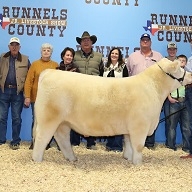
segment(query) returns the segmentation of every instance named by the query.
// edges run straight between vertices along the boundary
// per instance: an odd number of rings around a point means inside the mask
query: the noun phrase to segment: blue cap
[[[144,38],[145,37],[151,39],[150,35],[146,33],[142,34],[140,39]]]

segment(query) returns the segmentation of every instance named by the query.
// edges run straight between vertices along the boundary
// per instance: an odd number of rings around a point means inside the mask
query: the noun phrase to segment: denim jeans
[[[170,114],[170,103],[168,99],[168,97],[164,102],[163,106],[165,121],[165,143],[166,147],[168,144],[168,140],[167,142],[168,136],[168,130],[170,122],[170,118],[168,118]]]
[[[186,99],[186,106],[188,111],[190,115],[189,114],[190,124],[190,129],[192,132],[192,87],[188,88],[186,88],[185,91],[186,91],[185,95]]]
[[[189,151],[190,149],[190,154],[192,154],[192,87],[187,88],[185,89],[186,93],[185,92],[186,100],[186,106],[189,114],[190,124],[191,135],[189,140],[190,144],[190,148]]]
[[[174,114],[169,117],[170,121],[170,125],[168,129],[168,147],[170,147],[172,149],[176,149],[176,130],[178,123],[180,124],[181,134],[182,134],[183,146],[182,150],[189,150],[190,145],[189,142],[189,138],[191,134],[191,132],[189,122],[189,115],[188,111],[186,107],[186,102],[184,101],[185,102],[170,103],[170,114],[174,113],[176,114]],[[178,113],[175,113],[176,111]]]
[[[6,142],[7,123],[8,117],[9,107],[11,107],[12,128],[12,138],[11,145],[16,144],[18,144],[21,140],[20,135],[22,119],[21,120],[21,115],[23,107],[24,99],[23,92],[20,92],[17,96],[17,89],[15,88],[5,88],[4,92],[4,94],[0,88],[0,143],[2,144]]]
[[[111,150],[117,150],[122,151],[123,149],[123,135],[117,135],[115,136],[111,136],[107,137],[107,140],[106,147],[110,149]]]

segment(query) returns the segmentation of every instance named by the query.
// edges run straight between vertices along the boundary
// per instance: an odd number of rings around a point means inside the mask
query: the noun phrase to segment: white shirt
[[[192,56],[188,58],[188,61],[185,67],[186,70],[190,72],[192,72]]]
[[[123,76],[123,70],[120,70],[119,66],[118,68],[118,61],[115,65],[111,64],[109,68],[107,68],[105,67],[103,75],[103,77],[107,77],[108,73],[112,70],[114,70],[114,74],[115,78],[122,78]]]

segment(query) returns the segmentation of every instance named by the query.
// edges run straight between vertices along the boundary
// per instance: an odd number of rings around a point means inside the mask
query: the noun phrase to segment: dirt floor
[[[13,150],[9,148],[9,144],[1,145],[0,148],[0,192],[82,192],[192,192],[192,159],[187,160],[180,159],[180,155],[187,154],[180,149],[174,151],[166,148],[162,145],[157,145],[156,150],[143,149],[143,164],[139,166],[134,165],[122,158],[122,152],[109,152],[105,151],[104,143],[97,143],[97,150],[90,150],[86,149],[83,142],[80,146],[73,147],[78,160],[77,162],[72,163],[65,160],[61,152],[57,149],[55,144],[53,143],[51,148],[45,152],[44,161],[40,163],[33,162],[31,157],[32,151],[28,149],[30,144],[27,142],[22,142],[19,150]]]

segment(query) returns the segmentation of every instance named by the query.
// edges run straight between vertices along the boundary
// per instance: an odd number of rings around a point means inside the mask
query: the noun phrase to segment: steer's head
[[[192,82],[192,73],[186,71],[182,68],[181,67],[180,68],[181,64],[179,60],[174,60],[173,62],[165,58],[164,58],[157,63],[162,70],[168,75],[172,78],[176,80],[182,85],[191,84]]]

